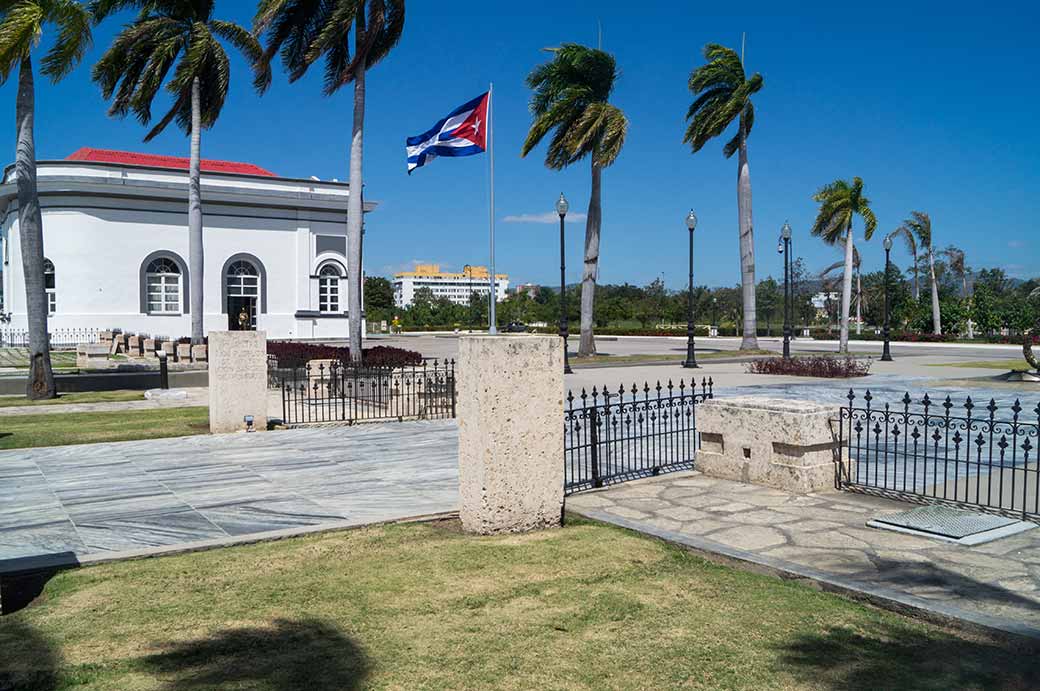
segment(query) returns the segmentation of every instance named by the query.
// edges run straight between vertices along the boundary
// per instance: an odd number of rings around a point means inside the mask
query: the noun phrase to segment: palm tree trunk
[[[942,335],[941,317],[938,290],[934,266],[934,254],[930,247],[928,253],[931,288],[932,315],[933,317],[933,332],[937,335]]]
[[[756,313],[755,274],[751,186],[743,119],[741,117],[741,126],[738,165],[738,218],[743,310],[743,334],[740,350],[758,350]]]
[[[191,101],[191,123],[189,177],[189,201],[188,214],[189,236],[190,305],[191,317],[191,340],[193,344],[202,344],[204,339],[204,269],[203,224],[200,175],[201,151],[201,99],[199,78],[195,77],[192,82]]]
[[[348,199],[347,237],[348,308],[349,346],[351,359],[355,362],[360,362],[362,357],[362,278],[361,236],[363,217],[363,179],[362,174],[364,117],[365,113],[365,60],[360,60],[354,79],[354,105],[349,167],[350,193]]]
[[[862,290],[861,273],[860,269],[856,269],[856,281],[857,285],[856,294],[856,331],[857,335],[861,335],[862,317],[862,301],[863,297]]]
[[[593,311],[598,265],[601,225],[601,168],[592,162],[591,192],[586,223],[586,228],[581,300],[579,357],[588,357],[596,354],[593,330]]]
[[[29,375],[27,380],[26,397],[32,400],[55,398],[56,391],[49,350],[48,325],[48,300],[45,287],[42,219],[37,192],[34,138],[34,91],[33,72],[30,58],[27,54],[21,61],[16,102],[17,136],[16,163],[16,178],[19,214],[18,219],[19,237],[25,287],[29,350]]]
[[[914,273],[913,290],[913,296],[916,303],[919,299],[919,277],[918,256],[917,256],[916,247],[913,252],[913,269]]]
[[[845,263],[843,278],[842,303],[841,302],[842,316],[840,334],[839,352],[846,355],[848,351],[849,323],[851,302],[854,245],[852,225],[850,221],[846,234]]]

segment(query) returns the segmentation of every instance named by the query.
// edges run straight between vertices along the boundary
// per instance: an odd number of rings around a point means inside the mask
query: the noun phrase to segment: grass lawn
[[[2,347],[0,350],[0,367],[28,368],[28,349],[20,347]],[[53,368],[66,368],[75,367],[76,363],[76,351],[51,351],[51,360]]]
[[[8,449],[181,436],[208,433],[208,407],[178,407],[109,412],[88,412],[61,414],[14,415],[0,417],[0,449]]]
[[[1003,370],[1005,371],[1014,369],[1019,370],[1032,370],[1032,366],[1027,363],[1024,359],[1018,359],[1011,359],[980,361],[954,362],[952,363],[932,363],[926,366],[938,367],[979,368]]]
[[[0,408],[10,407],[65,404],[107,402],[114,402],[144,400],[144,391],[118,390],[116,391],[88,392],[73,392],[60,394],[57,398],[33,401],[27,399],[23,396],[0,396]]]
[[[527,535],[480,538],[461,535],[454,522],[376,527],[178,556],[123,562],[61,573],[51,579],[34,605],[0,619],[0,688],[95,689],[240,689],[329,691],[368,688],[407,689],[937,689],[1037,688],[1036,657],[983,638],[966,637],[806,587],[710,563],[667,544],[608,526],[571,520],[568,528]]]

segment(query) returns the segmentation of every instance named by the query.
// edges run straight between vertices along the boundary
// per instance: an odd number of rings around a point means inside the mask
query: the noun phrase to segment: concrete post
[[[267,429],[267,366],[266,333],[262,331],[212,331],[208,336],[209,421],[211,433],[247,430],[246,416],[252,418],[252,429],[262,431]]]
[[[701,437],[701,447],[696,456],[695,468],[705,474],[743,482],[765,485],[791,492],[806,493],[834,489],[838,446],[838,409],[807,401],[745,397],[714,398],[697,405],[696,424]]]
[[[556,335],[474,335],[460,337],[457,376],[459,443],[460,517],[465,531],[481,534],[526,531],[560,526],[562,516],[564,472],[563,403],[564,396],[562,340]]]

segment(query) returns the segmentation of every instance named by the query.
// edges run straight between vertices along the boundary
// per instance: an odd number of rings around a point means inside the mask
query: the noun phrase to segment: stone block
[[[145,357],[152,358],[156,357],[157,345],[156,340],[151,338],[143,339],[143,354]]]
[[[215,331],[209,333],[208,344],[209,370],[209,420],[211,433],[239,431],[246,430],[245,417],[252,416],[255,430],[264,431],[267,426],[267,368],[266,331]]]
[[[127,354],[132,357],[140,357],[142,353],[142,339],[136,335],[130,335],[127,340]]]
[[[107,368],[109,365],[109,347],[102,343],[85,343],[77,345],[76,366],[82,369],[90,369]]]
[[[202,344],[191,345],[191,358],[193,362],[207,362],[208,358],[207,349],[207,345]]]
[[[472,335],[460,337],[457,376],[459,447],[460,516],[465,531],[481,534],[524,531],[560,526],[562,516],[564,471],[563,458],[564,441],[563,434],[564,395],[562,340],[554,335]]]
[[[178,343],[176,346],[176,358],[178,362],[191,362],[191,343]]]
[[[126,334],[121,333],[114,333],[109,344],[109,354],[118,354],[126,352],[127,340]]]
[[[176,356],[176,343],[172,341],[166,340],[168,341],[161,341],[159,349],[165,351],[170,361],[174,360]]]
[[[838,409],[807,401],[772,399],[752,397],[710,399],[697,407],[697,428],[701,438],[701,447],[696,456],[696,468],[708,475],[744,482],[764,485],[791,492],[806,493],[834,489],[838,446]]]

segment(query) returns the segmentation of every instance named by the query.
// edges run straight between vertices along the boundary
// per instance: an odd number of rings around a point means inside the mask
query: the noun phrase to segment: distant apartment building
[[[486,299],[490,292],[490,275],[487,267],[466,265],[460,273],[441,272],[439,264],[418,264],[413,271],[396,273],[393,281],[395,306],[402,309],[411,305],[416,291],[421,288],[429,288],[435,298],[445,297],[458,304],[463,305],[469,304],[471,294],[476,293]],[[505,300],[509,283],[507,274],[496,274],[496,302]]]

